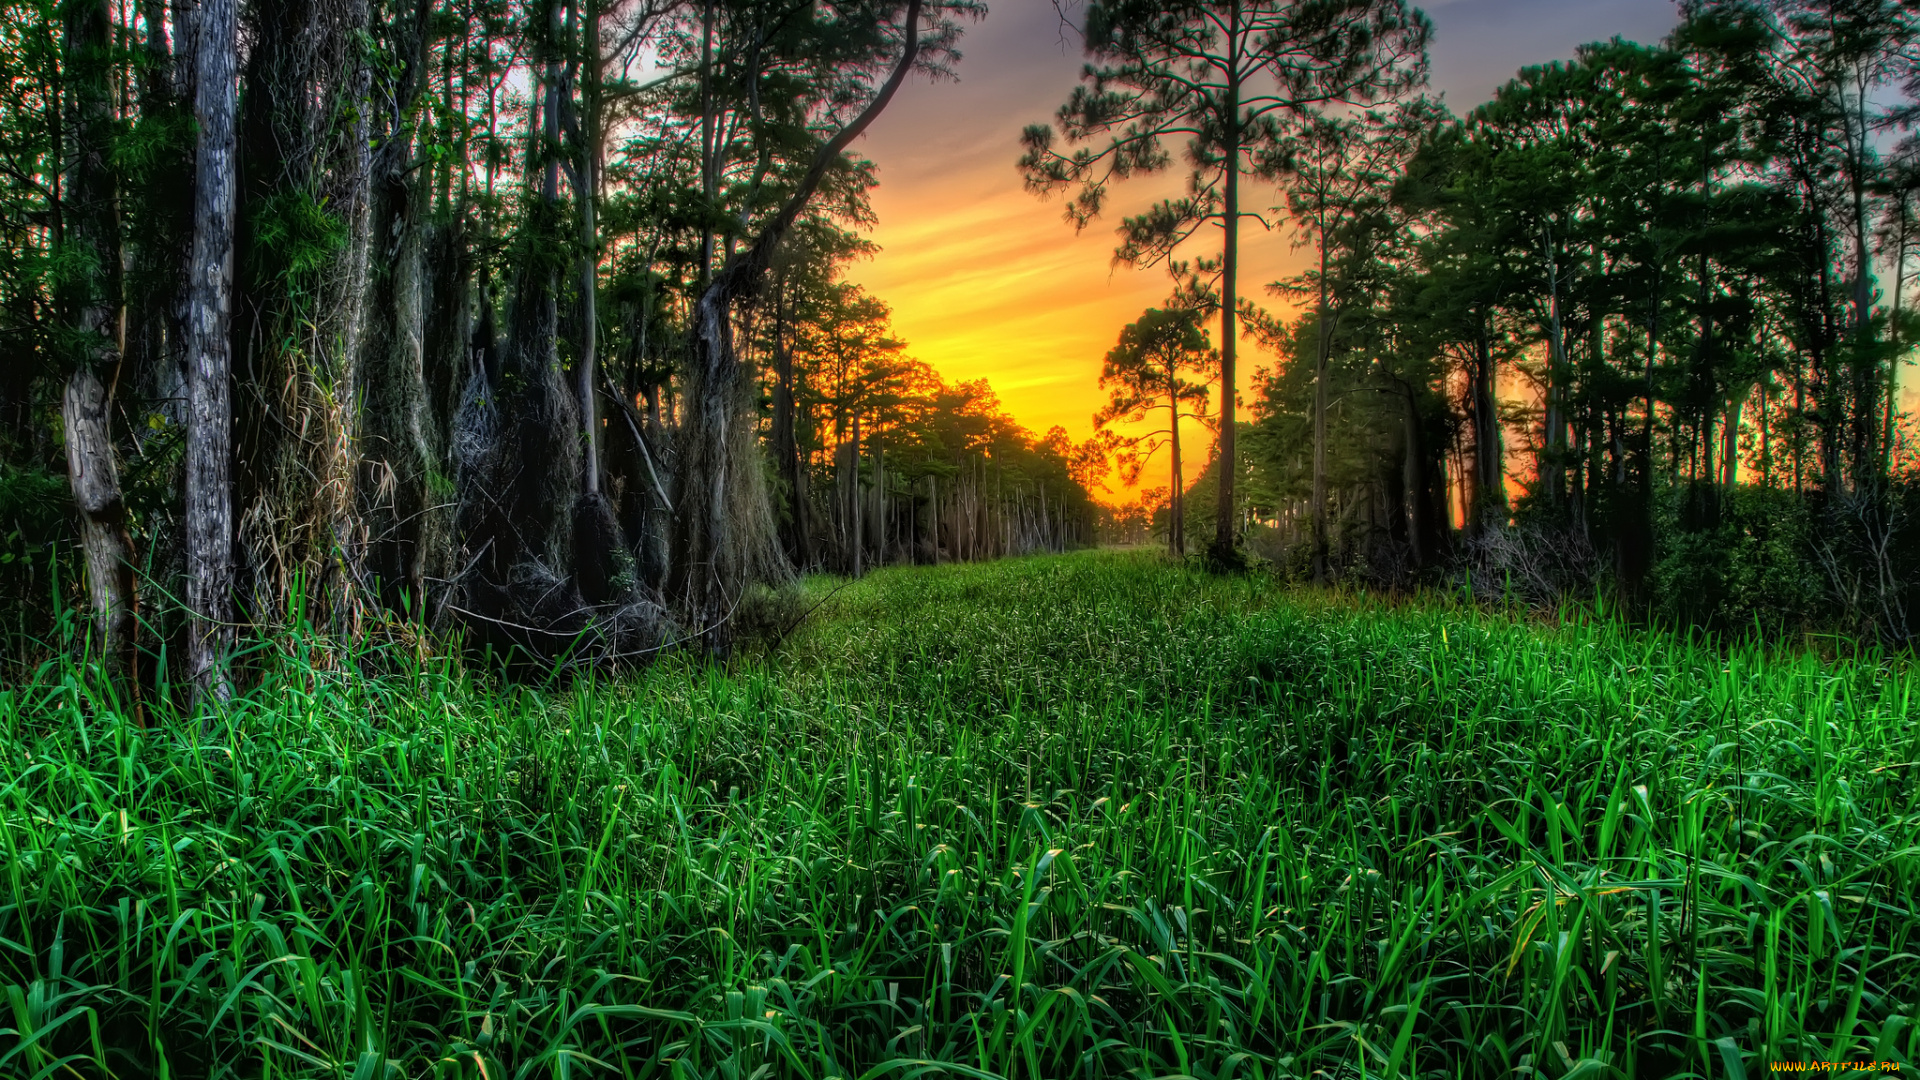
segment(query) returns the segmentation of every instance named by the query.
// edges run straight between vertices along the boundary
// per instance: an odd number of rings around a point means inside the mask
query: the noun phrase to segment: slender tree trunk
[[[1730,400],[1723,426],[1722,466],[1724,477],[1723,486],[1730,489],[1738,483],[1739,447],[1739,435],[1747,397],[1751,387],[1744,387]]]
[[[774,359],[776,372],[772,429],[776,465],[786,483],[788,551],[796,566],[806,568],[813,564],[808,510],[807,472],[797,449],[795,379],[792,352],[786,333],[786,290],[784,286],[775,291]]]
[[[111,20],[106,0],[74,0],[64,14],[70,116],[69,161],[62,217],[65,244],[90,272],[76,275],[65,300],[75,338],[83,351],[66,385],[62,408],[70,486],[82,521],[81,540],[97,636],[106,671],[114,680],[125,680],[135,672],[136,597],[133,572],[133,554],[120,487],[107,393],[101,375],[117,376],[120,366],[121,262],[115,176],[111,167],[112,108]]]
[[[711,204],[716,197],[718,182],[715,165],[716,147],[715,131],[714,56],[713,44],[716,0],[702,0],[701,62],[701,182],[703,195]],[[715,249],[715,237],[710,223],[702,226],[701,259],[699,282],[704,290],[712,278]]]
[[[1498,415],[1497,376],[1487,323],[1489,316],[1482,311],[1477,329],[1473,393],[1475,400],[1473,422],[1475,442],[1475,490],[1470,528],[1477,534],[1495,525],[1505,526],[1506,495],[1504,485],[1504,456]]]
[[[1879,379],[1874,360],[1874,331],[1871,316],[1875,288],[1871,243],[1872,231],[1867,193],[1870,145],[1865,85],[1860,86],[1856,110],[1860,129],[1857,134],[1851,129],[1856,121],[1849,119],[1849,163],[1856,270],[1852,299],[1855,344],[1850,363],[1851,370],[1853,483],[1863,488],[1871,484],[1881,457],[1876,450]]]
[[[1169,404],[1170,414],[1170,452],[1171,515],[1169,540],[1171,554],[1177,559],[1185,556],[1184,517],[1184,481],[1179,427],[1180,415],[1178,404],[1177,390],[1170,390]],[[1177,387],[1177,377],[1170,363],[1169,388]]]
[[[1557,509],[1565,507],[1565,420],[1563,402],[1566,362],[1562,312],[1558,279],[1558,260],[1550,229],[1543,229],[1544,249],[1549,289],[1549,354],[1544,406],[1544,459],[1538,464],[1549,501]]]
[[[1410,389],[1401,397],[1404,405],[1403,426],[1403,483],[1407,513],[1407,527],[1412,564],[1416,570],[1424,568],[1428,557],[1425,548],[1425,508],[1426,496],[1420,460],[1420,429],[1417,403]]]
[[[231,595],[234,580],[231,472],[230,345],[228,339],[232,302],[235,187],[235,121],[237,67],[236,0],[202,0],[197,9],[195,116],[198,128],[195,167],[195,201],[187,332],[189,419],[186,452],[186,539],[188,571],[187,602],[193,621],[189,635],[188,668],[200,695],[224,699],[230,691],[225,665],[232,646]]]
[[[1229,5],[1228,52],[1224,202],[1224,244],[1222,270],[1221,423],[1218,445],[1219,477],[1216,494],[1216,531],[1211,556],[1218,565],[1234,565],[1237,561],[1234,503],[1234,488],[1236,453],[1236,326],[1239,195],[1241,143],[1239,40],[1240,0],[1231,0]]]
[[[1900,323],[1910,227],[1908,209],[1908,194],[1903,191],[1896,194],[1899,200],[1895,263],[1893,269],[1895,278],[1892,309],[1889,321],[1890,341],[1882,426],[1880,471],[1883,476],[1891,473],[1899,373],[1901,361]]]
[[[1320,266],[1313,407],[1312,544],[1312,572],[1315,583],[1325,584],[1329,577],[1329,542],[1327,524],[1328,479],[1327,474],[1327,449],[1328,373],[1331,338],[1326,223],[1323,215],[1318,224]]]
[[[578,391],[584,438],[583,491],[589,500],[599,499],[601,486],[597,451],[599,426],[595,387],[598,341],[597,287],[600,255],[597,228],[597,210],[601,165],[601,113],[600,84],[603,63],[600,51],[600,8],[596,0],[587,0],[582,25],[582,146],[577,178],[582,247],[580,277],[582,313],[581,350],[578,366]]]
[[[861,460],[861,414],[856,410],[852,420],[852,445],[849,496],[849,505],[851,522],[852,575],[856,578],[862,576],[865,532],[863,527],[865,515],[861,490],[860,466]]]

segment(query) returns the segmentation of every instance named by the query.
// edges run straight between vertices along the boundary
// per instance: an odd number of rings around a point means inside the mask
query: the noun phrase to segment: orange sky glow
[[[1077,441],[1092,434],[1092,415],[1107,399],[1097,383],[1103,357],[1123,325],[1166,298],[1170,283],[1164,269],[1115,267],[1111,259],[1118,219],[1182,189],[1184,169],[1110,188],[1107,216],[1078,235],[1062,218],[1062,205],[1025,192],[1015,166],[1022,126],[1049,119],[1076,83],[1083,59],[1077,36],[1062,26],[1052,0],[993,0],[991,14],[966,30],[958,82],[908,83],[858,147],[878,165],[880,185],[872,195],[879,255],[850,269],[849,277],[892,306],[895,327],[909,354],[934,366],[949,381],[987,378],[1010,414],[1037,434],[1059,424]],[[1424,5],[1435,24],[1432,82],[1458,114],[1485,100],[1522,65],[1572,57],[1578,44],[1618,35],[1638,41],[1659,40],[1676,21],[1672,0],[1442,0]],[[1310,255],[1296,248],[1291,223],[1269,214],[1274,230],[1243,224],[1240,293],[1272,309],[1289,310],[1264,285],[1298,271]],[[1255,371],[1274,359],[1250,340],[1241,340],[1241,402],[1248,399]],[[1190,241],[1182,257],[1217,254],[1220,230],[1212,227]],[[1211,440],[1197,427],[1191,433],[1189,480],[1197,474]],[[1249,208],[1262,209],[1277,196],[1256,184]],[[1165,484],[1164,461],[1156,461],[1142,483]],[[1113,482],[1115,498],[1131,498]]]

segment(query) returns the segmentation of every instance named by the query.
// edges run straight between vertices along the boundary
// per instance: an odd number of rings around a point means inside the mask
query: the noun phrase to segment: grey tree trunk
[[[109,420],[108,397],[92,363],[83,363],[72,373],[62,401],[70,483],[81,518],[87,584],[102,656],[108,675],[119,680],[134,675],[137,620],[133,554],[119,482]]]
[[[186,333],[189,409],[186,455],[185,525],[188,575],[187,602],[191,618],[188,653],[189,674],[200,695],[223,699],[230,693],[226,664],[234,637],[231,612],[234,525],[230,476],[231,421],[229,328],[232,308],[237,70],[236,0],[203,0],[197,11],[195,42],[195,116],[197,124],[194,218]]]

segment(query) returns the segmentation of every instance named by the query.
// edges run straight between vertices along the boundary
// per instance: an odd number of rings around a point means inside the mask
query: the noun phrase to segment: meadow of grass
[[[837,593],[772,657],[721,666],[672,657],[631,679],[544,692],[498,686],[451,663],[369,651],[348,666],[296,638],[279,646],[267,678],[208,730],[162,717],[139,731],[76,670],[56,664],[0,695],[0,1076],[824,1078],[1763,1075],[1772,1061],[1920,1061],[1920,697],[1914,672],[1892,664],[1719,650],[1591,619],[1548,628],[1472,611],[1289,591],[1253,576],[1213,578],[1140,555],[1095,553],[973,566],[887,570]]]

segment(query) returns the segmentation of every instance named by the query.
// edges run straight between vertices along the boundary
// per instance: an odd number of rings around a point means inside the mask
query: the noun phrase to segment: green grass
[[[1212,579],[1137,555],[1089,554],[974,566],[885,571],[837,594],[775,660],[724,669],[673,659],[630,681],[551,694],[494,689],[449,665],[371,654],[390,674],[346,676],[292,642],[272,675],[205,738],[181,724],[136,731],[68,668],[0,693],[0,1076],[972,1077],[1765,1075],[1769,1060],[1920,1060],[1920,694],[1911,670],[1697,648],[1675,638],[1582,622],[1548,630],[1477,613],[1292,592],[1251,578]]]

